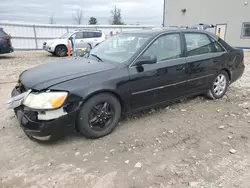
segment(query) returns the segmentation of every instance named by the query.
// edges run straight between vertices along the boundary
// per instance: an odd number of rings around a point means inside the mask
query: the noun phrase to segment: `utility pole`
[[[164,0],[163,9],[163,21],[162,26],[165,27],[165,23],[166,13],[166,1],[168,0]]]

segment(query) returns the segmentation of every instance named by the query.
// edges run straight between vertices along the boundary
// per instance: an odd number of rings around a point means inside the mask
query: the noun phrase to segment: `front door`
[[[85,42],[83,47],[82,45],[82,48],[88,47],[90,43],[91,47],[93,47],[94,36],[94,32],[86,31],[84,31],[83,35],[84,41]]]
[[[75,49],[80,49],[86,47],[86,44],[84,38],[84,33],[82,32],[78,32],[73,35],[74,40],[73,38]]]
[[[132,109],[149,106],[169,100],[182,96],[185,90],[185,85],[187,77],[186,70],[186,60],[184,57],[181,36],[179,33],[173,33],[171,34],[165,34],[158,37],[142,54],[142,56],[156,55],[157,59],[157,63],[150,65],[143,65],[140,67],[133,66],[129,68],[130,80],[132,96],[132,101],[131,105]]]

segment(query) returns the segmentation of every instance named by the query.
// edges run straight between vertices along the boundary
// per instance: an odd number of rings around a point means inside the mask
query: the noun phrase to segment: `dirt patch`
[[[250,55],[246,53],[245,61],[246,67],[245,73],[241,79],[232,85],[224,98],[220,100],[212,101],[200,96],[183,100],[164,108],[149,110],[132,116],[124,117],[120,124],[112,134],[97,140],[89,140],[76,133],[65,138],[51,145],[40,145],[29,140],[20,128],[12,111],[6,110],[4,104],[20,73],[26,69],[48,61],[58,59],[44,52],[16,52],[0,59],[0,114],[0,171],[0,187],[25,188],[30,187],[34,188],[43,187],[74,188],[78,187],[111,188],[139,188],[196,187],[216,188],[221,187],[241,187],[248,188],[250,184],[250,109]],[[230,153],[231,148],[235,150],[234,154]]]

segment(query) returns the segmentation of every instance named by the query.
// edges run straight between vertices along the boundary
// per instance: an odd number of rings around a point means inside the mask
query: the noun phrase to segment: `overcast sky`
[[[48,24],[49,22],[49,18],[53,13],[56,24],[75,24],[73,17],[77,9],[82,9],[84,12],[84,24],[87,24],[90,16],[97,17],[98,24],[108,24],[108,20],[110,16],[110,11],[115,5],[122,10],[122,20],[127,24],[135,24],[139,21],[139,24],[158,25],[162,24],[163,15],[163,6],[164,0],[0,0],[0,21],[22,22]]]

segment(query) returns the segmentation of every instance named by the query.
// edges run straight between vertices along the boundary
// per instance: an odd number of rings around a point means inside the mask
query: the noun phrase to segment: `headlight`
[[[64,102],[67,97],[68,93],[66,92],[45,92],[41,93],[31,93],[24,99],[23,104],[28,107],[34,109],[52,109],[59,108]]]

